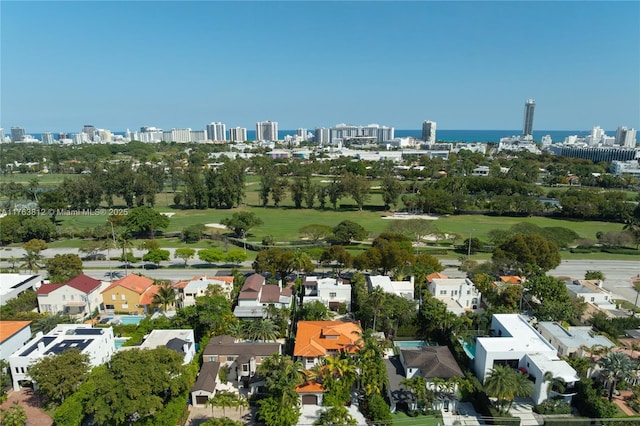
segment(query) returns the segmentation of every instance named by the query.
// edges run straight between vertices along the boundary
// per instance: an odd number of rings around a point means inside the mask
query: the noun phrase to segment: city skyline
[[[637,24],[640,2],[250,2],[183,2],[1,2],[2,33],[1,127],[21,126],[31,133],[77,129],[82,122],[117,131],[146,125],[164,128],[203,128],[205,123],[222,122],[229,128],[253,128],[258,121],[273,120],[282,129],[330,127],[343,122],[358,125],[377,123],[401,129],[419,129],[423,120],[437,121],[439,129],[518,129],[522,124],[522,101],[536,99],[534,130],[590,129],[595,123],[607,129],[640,128],[640,29]],[[216,15],[215,24],[202,18]]]

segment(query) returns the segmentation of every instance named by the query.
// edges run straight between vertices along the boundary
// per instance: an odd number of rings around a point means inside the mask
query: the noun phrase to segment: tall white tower
[[[525,103],[524,117],[523,128],[523,136],[533,136],[533,123],[535,106],[536,104],[534,99],[528,99]]]
[[[256,140],[261,141],[278,141],[278,123],[270,121],[264,121],[262,122],[256,122]]]
[[[427,120],[423,122],[422,127],[422,140],[429,143],[436,143],[436,122]]]

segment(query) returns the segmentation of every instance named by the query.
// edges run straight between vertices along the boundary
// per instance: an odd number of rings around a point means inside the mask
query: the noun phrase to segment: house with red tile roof
[[[153,296],[157,291],[157,287],[152,279],[142,276],[134,274],[130,274],[123,278],[114,282],[101,292],[105,311],[112,313],[122,313],[141,314],[150,313]]]
[[[0,359],[5,360],[16,351],[24,346],[31,338],[31,331],[30,327],[31,321],[0,321]]]
[[[292,291],[290,287],[282,288],[281,285],[273,285],[267,284],[264,276],[257,274],[253,274],[247,278],[238,296],[238,303],[234,311],[234,316],[241,319],[251,319],[262,318],[266,316],[265,307],[272,305],[279,308],[291,306],[292,298]]]
[[[60,313],[80,317],[80,318],[91,315],[96,309],[100,311],[104,310],[101,292],[109,286],[109,282],[98,280],[83,274],[81,274],[63,283],[55,284],[43,284],[38,288],[37,293],[38,308],[41,313],[45,313],[56,314]]]
[[[320,363],[323,358],[345,352],[354,353],[358,351],[362,346],[361,338],[362,330],[359,322],[327,321],[299,321],[297,330],[293,356],[296,360],[300,360],[303,364],[304,368],[309,369]]]

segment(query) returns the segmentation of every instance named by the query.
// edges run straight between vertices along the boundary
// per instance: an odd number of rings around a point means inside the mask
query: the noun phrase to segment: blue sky
[[[0,1],[1,25],[1,96],[0,125],[6,129],[17,124],[34,133],[44,131],[79,131],[85,123],[116,131],[143,126],[203,128],[211,120],[254,129],[256,121],[277,120],[281,129],[325,127],[341,123],[362,124],[377,123],[401,129],[418,129],[424,119],[436,120],[440,129],[521,129],[525,99],[536,99],[535,130],[585,130],[597,125],[611,130],[620,125],[640,128],[640,2],[479,2],[384,2],[291,1],[107,2],[28,2]]]

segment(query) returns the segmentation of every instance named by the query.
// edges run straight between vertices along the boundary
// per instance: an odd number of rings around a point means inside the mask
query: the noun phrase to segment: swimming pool
[[[129,339],[127,338],[115,338],[114,341],[114,345],[116,350],[117,350],[124,345],[123,344]]]
[[[467,355],[471,360],[473,360],[475,356],[475,351],[476,347],[475,342],[475,340],[473,344],[470,344],[466,341],[462,339],[458,339],[462,345],[463,349]]]
[[[118,317],[120,324],[127,325],[137,325],[139,324],[141,320],[145,318],[145,316],[141,315],[123,315]]]
[[[394,346],[401,348],[413,348],[428,347],[429,345],[427,342],[423,341],[394,341]]]

